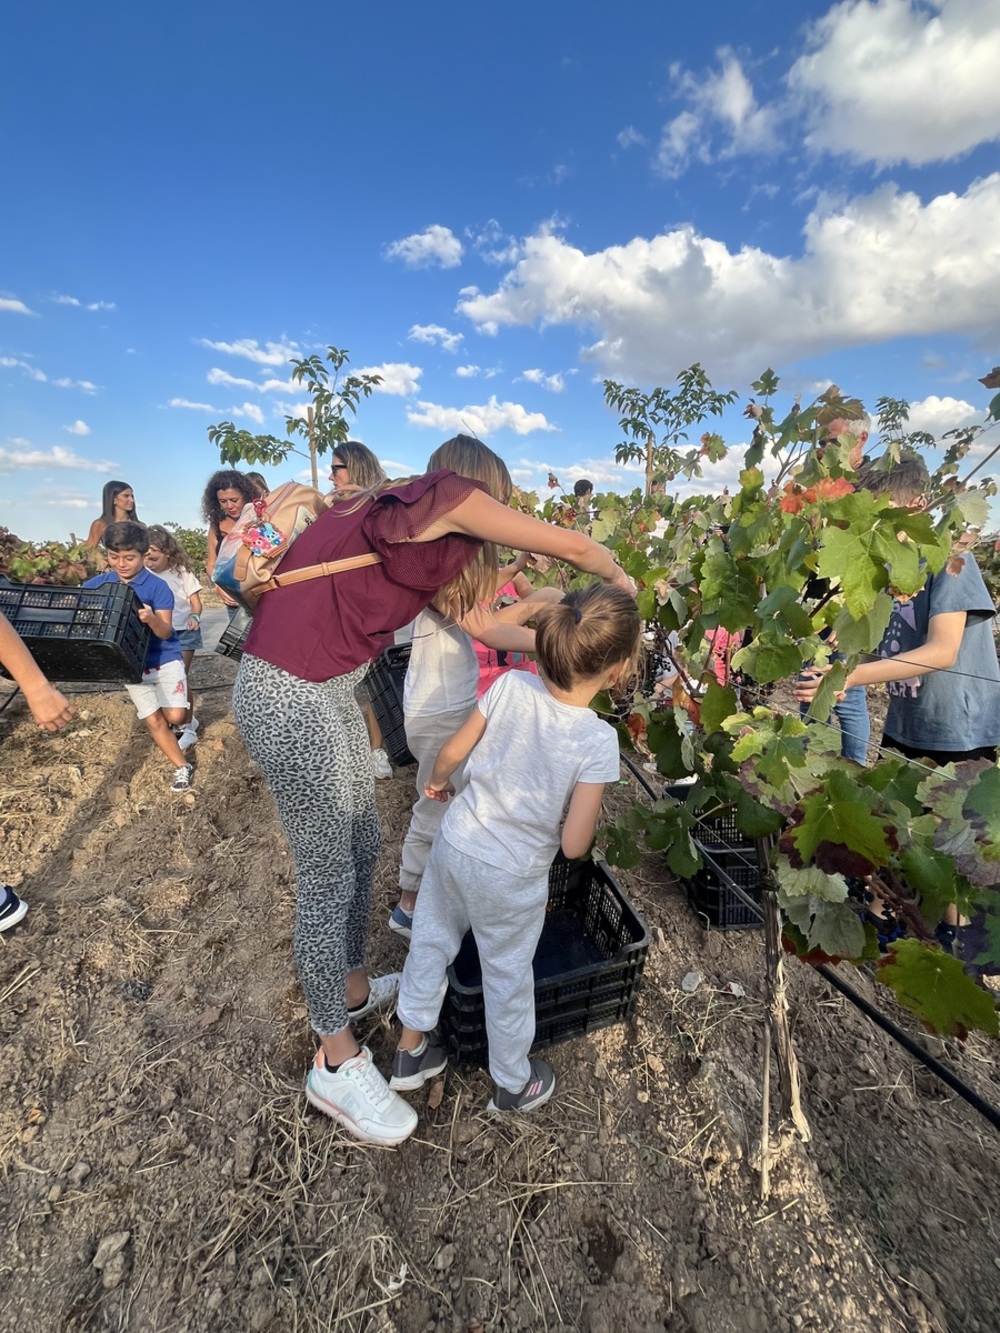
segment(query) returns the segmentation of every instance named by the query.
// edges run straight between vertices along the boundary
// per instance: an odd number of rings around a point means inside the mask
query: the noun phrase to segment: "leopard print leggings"
[[[295,859],[297,886],[294,941],[295,959],[314,1031],[321,1036],[333,1035],[347,1026],[346,973],[363,965],[369,920],[373,874],[381,842],[365,722],[354,696],[367,666],[320,684],[302,680],[258,658],[244,654],[233,690],[233,708],[237,725],[270,790]]]

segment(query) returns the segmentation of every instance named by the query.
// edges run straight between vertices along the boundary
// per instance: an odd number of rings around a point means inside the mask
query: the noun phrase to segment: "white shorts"
[[[182,660],[175,660],[163,664],[159,667],[145,670],[139,684],[127,684],[125,688],[131,696],[140,720],[144,720],[162,708],[175,708],[186,709],[188,705],[187,680]]]

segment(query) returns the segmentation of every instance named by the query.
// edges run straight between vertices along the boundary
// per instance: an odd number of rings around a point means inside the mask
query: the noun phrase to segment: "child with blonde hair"
[[[539,606],[561,594],[548,589],[497,611],[490,610],[495,597],[499,565],[497,546],[487,541],[473,563],[438,592],[431,603],[413,622],[412,648],[404,684],[403,707],[407,744],[418,765],[416,777],[417,797],[401,853],[400,900],[389,918],[389,929],[409,940],[416,898],[432,844],[443,814],[440,803],[425,796],[424,789],[442,743],[460,727],[476,705],[480,666],[471,641],[475,638],[491,648],[524,653],[534,650],[535,633],[524,625],[537,614]],[[506,505],[512,493],[511,477],[502,459],[479,440],[461,434],[441,445],[430,457],[427,470],[447,469],[482,483],[491,497]],[[461,765],[452,776],[456,790],[464,783]]]
[[[490,1071],[494,1084],[490,1111],[527,1111],[549,1100],[556,1080],[546,1061],[528,1058],[535,1032],[533,960],[545,917],[550,865],[559,848],[570,859],[585,856],[593,840],[605,786],[620,775],[618,740],[614,729],[589,708],[599,691],[618,688],[634,671],[641,627],[634,599],[621,588],[595,584],[546,609],[535,636],[541,677],[508,672],[491,687],[465,723],[441,748],[425,786],[426,799],[449,804],[425,870],[397,1007],[403,1030],[394,1060],[390,1088],[415,1090],[445,1067],[445,1050],[432,1036],[446,991],[446,973],[470,926],[477,942],[482,970]],[[468,759],[467,783],[457,796],[451,775]]]
[[[144,560],[146,567],[164,581],[174,594],[174,607],[172,615],[172,626],[179,639],[185,674],[189,681],[192,663],[196,650],[202,648],[201,617],[203,609],[200,581],[192,570],[189,557],[183,547],[165,527],[155,524],[148,527],[149,547]],[[193,712],[193,699],[189,696],[187,720],[174,729],[181,750],[185,750],[196,742],[199,723]]]

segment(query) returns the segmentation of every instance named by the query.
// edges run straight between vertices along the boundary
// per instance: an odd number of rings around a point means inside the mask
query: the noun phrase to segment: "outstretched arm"
[[[451,532],[458,532],[502,545],[551,556],[566,561],[577,568],[634,593],[634,585],[607,549],[579,531],[554,526],[503,505],[477,489],[453,509],[436,520],[414,540],[421,542],[434,540]]]
[[[856,685],[869,685],[909,679],[952,667],[957,659],[967,619],[966,611],[940,613],[930,618],[927,639],[917,648],[895,656],[889,656],[858,665],[845,679],[844,689]],[[806,679],[796,683],[793,695],[797,700],[808,703],[813,700],[827,668],[812,670]]]
[[[424,794],[429,799],[445,802],[455,791],[449,780],[453,772],[469,755],[484,733],[487,720],[478,707],[474,707],[465,723],[445,744],[438,754],[431,777],[425,785]]]
[[[44,675],[27,647],[8,620],[0,612],[0,662],[11,675],[21,690],[36,721],[43,729],[55,732],[71,720],[73,710],[63,695],[53,687]]]

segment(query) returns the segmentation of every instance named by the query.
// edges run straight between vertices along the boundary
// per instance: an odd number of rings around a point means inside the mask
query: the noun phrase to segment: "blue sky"
[[[882,393],[911,400],[914,424],[935,431],[982,419],[989,394],[975,381],[1000,359],[1000,12],[994,0],[851,0],[832,6],[775,0],[702,6],[508,3],[501,11],[447,1],[354,9],[180,0],[166,9],[58,1],[13,10],[0,53],[0,388],[0,523],[33,540],[86,532],[108,477],[132,483],[142,519],[193,523],[204,481],[218,462],[205,428],[220,419],[283,436],[284,414],[305,400],[288,382],[288,359],[333,344],[350,349],[352,367],[380,371],[384,389],[363,406],[354,431],[397,473],[419,470],[434,446],[464,426],[488,439],[524,486],[590,475],[600,488],[630,489],[637,475],[615,466],[616,421],[604,406],[601,379],[663,385],[699,359],[718,387],[741,390],[768,364],[807,398],[832,380],[870,404]],[[722,425],[730,444],[747,438],[738,408]],[[739,456],[712,471],[710,486],[732,480]]]

